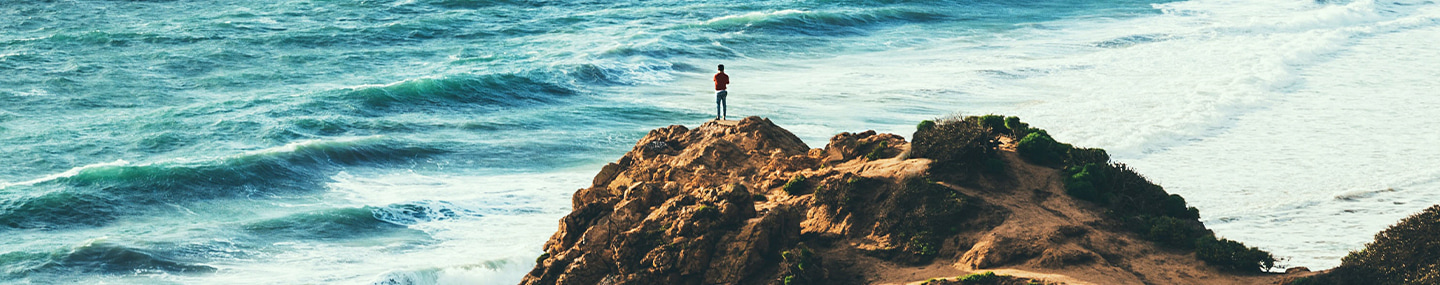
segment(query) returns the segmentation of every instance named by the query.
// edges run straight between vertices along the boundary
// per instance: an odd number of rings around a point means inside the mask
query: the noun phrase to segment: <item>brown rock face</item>
[[[621,159],[602,168],[591,186],[574,193],[574,212],[562,219],[559,230],[545,246],[545,254],[521,284],[784,284],[818,284],[848,280],[846,276],[829,276],[839,264],[828,264],[801,240],[825,241],[850,236],[873,236],[868,245],[887,255],[902,255],[914,232],[902,237],[884,233],[877,234],[873,229],[903,227],[898,219],[920,215],[906,211],[895,211],[879,218],[852,211],[864,201],[905,200],[878,190],[901,184],[894,177],[922,175],[926,163],[918,161],[839,171],[833,165],[897,156],[907,143],[899,135],[867,133],[836,135],[829,147],[813,150],[789,132],[760,117],[748,117],[731,126],[712,121],[692,130],[678,125],[652,131]],[[788,193],[783,186],[796,176],[807,177],[807,182],[791,183]],[[821,192],[826,199],[813,203],[812,192]]]
[[[545,252],[521,284],[851,284],[919,281],[934,277],[951,277],[979,269],[1005,269],[1012,274],[1038,271],[1031,278],[1079,284],[1173,284],[1254,283],[1225,276],[1182,253],[1168,252],[1120,231],[1091,206],[1066,197],[1057,170],[1023,163],[1012,151],[998,152],[1006,167],[1002,174],[948,175],[930,173],[930,159],[905,159],[909,144],[901,136],[871,132],[836,134],[824,149],[811,149],[795,136],[766,119],[750,117],[737,122],[708,122],[692,130],[679,125],[653,130],[620,159],[601,168],[590,187],[574,192],[572,213],[561,219],[557,233],[544,245]],[[968,181],[932,181],[938,177],[979,177]]]
[[[784,261],[779,252],[782,248],[793,247],[799,237],[800,212],[785,204],[757,210],[754,189],[789,172],[814,167],[816,160],[807,156],[808,146],[792,134],[764,119],[750,116],[732,127],[711,121],[693,130],[677,125],[652,131],[619,161],[604,166],[590,187],[574,193],[574,211],[561,221],[559,230],[545,246],[546,253],[522,284],[733,284],[757,278],[759,271],[774,271],[773,266]]]

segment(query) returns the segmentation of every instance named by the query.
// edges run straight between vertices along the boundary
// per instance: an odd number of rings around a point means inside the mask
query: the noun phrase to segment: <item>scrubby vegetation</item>
[[[1368,244],[1361,250],[1352,252],[1342,259],[1342,264],[1326,274],[1306,278],[1290,283],[1299,285],[1318,284],[1440,284],[1440,205],[1435,205],[1405,219],[1376,235],[1374,241]]]
[[[1064,170],[1067,175],[1065,182],[1067,193],[1074,197],[1093,202],[1106,207],[1121,217],[1143,216],[1162,217],[1171,217],[1188,220],[1199,219],[1198,209],[1187,207],[1184,199],[1178,195],[1169,194],[1160,186],[1152,183],[1123,164],[1118,163],[1106,164],[1088,163],[1069,167]]]
[[[1071,146],[1067,144],[1062,144],[1057,142],[1044,131],[1032,132],[1019,140],[1016,146],[1017,152],[1021,157],[1030,162],[1036,164],[1050,166],[1060,166],[1064,161],[1063,155],[1067,153]]]
[[[884,157],[884,152],[888,147],[888,142],[882,141],[868,153],[864,156],[868,160],[873,160],[880,159]]]
[[[705,219],[718,219],[720,216],[720,212],[718,208],[713,206],[705,205],[700,205],[696,210],[693,215],[695,217]]]
[[[960,279],[958,280],[965,284],[994,284],[998,283],[1002,279],[1002,275],[998,275],[993,272],[983,272],[985,273],[972,274],[958,278]]]
[[[1075,148],[1071,145],[1057,142],[1044,130],[1031,128],[1025,131],[1026,135],[1017,142],[1016,149],[1021,157],[1032,163],[1052,167],[1070,165],[1080,165],[1090,163],[1105,163],[1109,160],[1109,156],[1103,149],[1093,148]]]
[[[953,279],[934,279],[928,280],[920,285],[1033,285],[1046,284],[1031,279],[1019,278],[1008,275],[1000,275],[987,271],[987,272],[971,274]]]
[[[780,267],[781,284],[790,285],[827,284],[824,269],[819,266],[820,259],[803,243],[798,243],[796,247],[790,250],[781,251],[780,256],[781,258]]]
[[[1099,205],[1117,219],[1123,221],[1123,226],[1147,239],[1169,247],[1185,250],[1197,250],[1197,257],[1215,266],[1240,271],[1257,272],[1273,268],[1275,260],[1269,253],[1229,240],[1216,238],[1199,220],[1199,210],[1189,206],[1181,196],[1170,194],[1123,164],[1109,162],[1109,154],[1099,148],[1078,148],[1055,140],[1044,130],[1031,127],[1016,117],[1003,117],[995,115],[951,118],[929,123],[921,122],[911,151],[914,156],[934,159],[944,167],[981,167],[992,173],[1002,172],[1004,165],[995,165],[994,143],[999,137],[1007,136],[1016,141],[1016,150],[1020,157],[1033,164],[1059,168],[1064,171],[1067,194]],[[939,138],[952,138],[946,142]]]
[[[802,175],[797,174],[788,181],[781,187],[784,191],[790,194],[795,195],[803,194],[804,186],[806,182],[806,177]]]
[[[858,176],[848,176],[844,181],[830,181],[817,187],[814,196],[815,202],[821,205],[829,205],[836,209],[849,209],[853,206],[858,206],[854,203],[858,199],[865,199],[880,182],[875,179]]]
[[[1261,272],[1274,266],[1274,257],[1267,252],[1254,247],[1247,247],[1242,243],[1222,238],[1216,239],[1212,234],[1195,239],[1195,251],[1198,258],[1218,267],[1241,272]]]
[[[931,120],[924,120],[917,124],[917,132],[923,131],[927,131],[931,129],[936,125],[935,121]]]
[[[1009,130],[1012,137],[1017,137],[1022,138],[1028,135],[1027,131],[1031,129],[1028,124],[1020,121],[1018,117],[1012,116],[1005,118],[1004,127]]]
[[[962,169],[972,169],[982,167],[986,161],[996,157],[996,147],[998,143],[990,128],[983,126],[980,117],[956,117],[943,118],[936,121],[926,121],[917,126],[917,130],[913,136],[910,153],[913,158],[927,158],[936,161],[931,165],[941,172],[968,173]]]
[[[1182,196],[1167,193],[1161,186],[1152,183],[1123,164],[1115,163],[1108,164],[1086,163],[1082,165],[1067,166],[1065,183],[1068,195],[1093,202],[1107,209],[1111,214],[1124,222],[1126,227],[1148,239],[1167,246],[1180,249],[1196,249],[1198,258],[1218,267],[1245,272],[1260,272],[1274,267],[1275,258],[1268,253],[1230,240],[1218,239],[1200,223],[1198,208],[1188,207]]]
[[[1005,117],[992,114],[980,116],[976,119],[979,125],[984,128],[989,130],[993,133],[998,135],[1003,134],[1008,134],[1009,132],[1005,125]]]

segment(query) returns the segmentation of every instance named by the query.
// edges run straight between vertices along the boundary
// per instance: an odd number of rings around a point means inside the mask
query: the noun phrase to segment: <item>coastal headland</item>
[[[823,148],[813,148],[766,118],[749,117],[739,121],[709,121],[693,129],[678,125],[653,130],[620,159],[603,167],[589,186],[573,193],[573,212],[566,216],[521,284],[1282,284],[1307,280],[1319,273],[1297,268],[1287,273],[1273,273],[1275,258],[1267,252],[1216,236],[1198,221],[1200,211],[1108,157],[1103,150],[1075,147],[1052,140],[1049,135],[1016,119],[990,115],[923,121],[908,142],[904,136],[869,132],[835,134]]]

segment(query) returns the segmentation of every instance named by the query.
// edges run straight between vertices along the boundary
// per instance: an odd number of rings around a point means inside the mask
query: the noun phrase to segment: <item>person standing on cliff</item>
[[[728,75],[724,72],[725,68],[723,64],[719,64],[718,67],[719,72],[713,76],[713,80],[715,84],[717,107],[717,120],[726,120],[725,110],[726,98],[728,94],[726,86],[730,83]]]

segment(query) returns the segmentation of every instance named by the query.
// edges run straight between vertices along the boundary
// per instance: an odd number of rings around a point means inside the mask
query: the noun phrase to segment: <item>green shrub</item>
[[[1247,247],[1241,243],[1223,238],[1217,239],[1212,235],[1196,240],[1195,249],[1197,258],[1217,267],[1242,272],[1263,272],[1274,267],[1275,258],[1269,253],[1254,247]]]
[[[958,280],[963,284],[998,284],[1002,280],[1002,276],[998,275],[993,272],[987,271],[987,272],[971,274],[962,277]]]
[[[822,259],[818,256],[814,255],[805,244],[802,242],[796,244],[794,248],[787,250],[781,251],[781,264],[779,264],[779,274],[785,284],[799,285],[810,284],[823,284],[827,270],[822,266]]]
[[[807,248],[802,245],[794,252],[787,250],[781,252],[782,260],[786,262],[793,262],[796,268],[803,271],[808,261],[812,259],[812,252]]]
[[[1097,148],[1071,148],[1067,150],[1068,157],[1066,165],[1081,165],[1091,163],[1100,164],[1104,164],[1108,163],[1110,158],[1105,150]]]
[[[971,273],[971,275],[960,276],[958,280],[960,285],[996,285],[1007,284],[1007,279],[1014,279],[1014,281],[1018,281],[1018,279],[1012,278],[1008,275],[996,275],[995,272],[987,271],[986,272],[976,273]]]
[[[1326,274],[1314,276],[1311,284],[1440,284],[1440,265],[1436,265],[1440,257],[1440,205],[1436,205],[1406,218],[1375,235],[1375,240],[1368,244],[1361,250],[1352,252],[1342,259],[1342,264]]]
[[[540,264],[541,263],[551,255],[547,252],[544,252],[536,258],[536,264]]]
[[[1019,138],[1022,138],[1028,134],[1028,130],[1030,129],[1028,124],[1021,122],[1019,118],[1014,116],[1010,116],[1005,118],[1004,125],[1006,129],[1010,130],[1012,136]]]
[[[1063,155],[1068,152],[1068,145],[1063,145],[1057,142],[1044,131],[1039,131],[1030,133],[1019,141],[1016,146],[1017,153],[1023,158],[1029,162],[1040,165],[1051,166],[1060,166],[1064,161]]]
[[[981,127],[988,129],[995,134],[1001,134],[1008,133],[1008,130],[1005,126],[1005,117],[998,115],[990,114],[977,117],[977,121]]]
[[[911,236],[907,242],[906,249],[912,254],[923,257],[931,257],[937,254],[939,249],[937,243],[937,238],[932,235],[928,232],[920,232]]]
[[[802,175],[798,174],[795,176],[782,186],[782,189],[786,192],[792,195],[800,195],[804,189],[804,185],[806,181],[806,177]]]
[[[926,158],[934,160],[933,166],[939,173],[954,173],[961,174],[969,172],[953,170],[970,169],[978,169],[988,159],[996,157],[996,149],[998,145],[993,136],[988,130],[980,126],[977,117],[971,117],[962,119],[952,117],[935,122],[934,126],[919,130],[913,135],[913,140],[911,144],[910,157],[919,158]]]
[[[1408,283],[1416,283],[1433,284],[1440,283],[1440,266],[1436,265],[1440,258],[1440,205],[1435,205],[1402,220],[1376,235],[1374,241],[1366,245],[1364,249],[1349,254],[1342,260],[1342,264],[1361,266],[1374,269],[1380,273],[1399,277]]]
[[[838,213],[853,210],[853,206],[858,206],[855,201],[858,199],[866,199],[874,187],[866,185],[875,181],[873,180],[858,176],[846,175],[849,176],[842,181],[838,179],[834,180],[823,181],[816,188],[812,202],[815,206],[824,205],[829,206]]]
[[[934,121],[930,120],[922,120],[917,126],[917,132],[926,131],[927,131],[933,128],[936,124]]]
[[[1043,284],[1032,279],[1020,278],[1008,275],[998,275],[993,272],[988,272],[976,273],[957,277],[953,279],[943,278],[933,278],[919,284],[922,285],[1023,285],[1027,285],[1034,284],[1039,285]]]
[[[1183,197],[1177,194],[1170,194],[1166,199],[1162,208],[1167,212],[1163,213],[1168,216],[1189,219],[1198,219],[1199,217],[1198,209],[1192,207],[1188,207],[1187,203]]]
[[[694,217],[700,218],[711,219],[718,218],[720,215],[719,209],[717,207],[706,205],[701,205],[694,213]]]
[[[1077,198],[1094,202],[1110,209],[1121,217],[1127,217],[1144,215],[1157,216],[1167,216],[1191,220],[1198,219],[1198,211],[1187,208],[1181,196],[1168,194],[1165,190],[1122,164],[1100,164],[1090,163],[1065,169],[1067,175],[1065,182],[1067,193]]]
[[[1104,164],[1109,162],[1110,157],[1105,150],[1097,148],[1075,148],[1071,145],[1055,141],[1046,131],[1033,128],[1029,128],[1024,136],[1017,142],[1016,151],[1023,158],[1032,163],[1047,166],[1056,167],[1080,165],[1089,163]]]
[[[1099,203],[1103,201],[1100,196],[1100,190],[1096,188],[1094,183],[1100,179],[1093,172],[1100,167],[1098,164],[1087,164],[1080,167],[1071,168],[1066,170],[1068,174],[1064,182],[1067,189],[1067,193],[1073,197],[1080,199]]]
[[[1145,235],[1146,239],[1177,248],[1187,249],[1193,247],[1198,237],[1207,235],[1203,228],[1198,228],[1193,224],[1181,219],[1167,216],[1160,216],[1156,217],[1150,216],[1148,217],[1141,217],[1148,225]]]
[[[867,154],[865,156],[867,160],[875,160],[879,159],[883,157],[883,153],[888,147],[888,141],[881,141],[878,146],[874,148]]]

